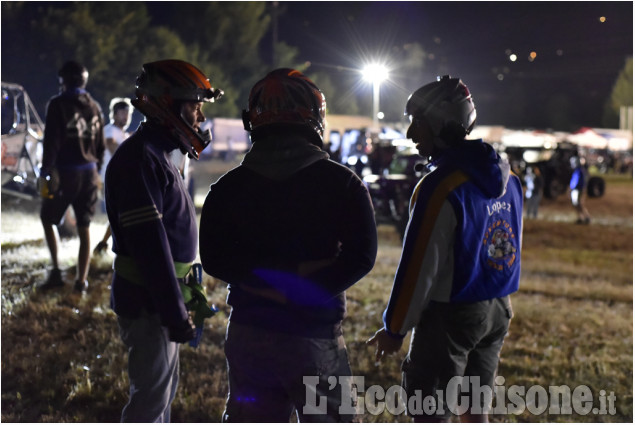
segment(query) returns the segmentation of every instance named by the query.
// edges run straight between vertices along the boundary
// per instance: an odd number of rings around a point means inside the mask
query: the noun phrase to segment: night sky
[[[522,125],[533,122],[537,128],[546,125],[545,109],[561,103],[578,122],[597,122],[617,77],[633,50],[633,2],[279,2],[278,39],[299,48],[301,59],[312,62],[309,70],[331,70],[335,76],[344,68],[349,70],[362,68],[363,62],[383,57],[393,49],[414,42],[421,44],[427,55],[425,73],[409,87],[386,84],[381,96],[401,96],[405,100],[410,92],[441,74],[448,74],[459,77],[470,87],[477,103],[480,124],[495,124],[504,123]],[[509,61],[510,54],[518,55],[515,62]],[[399,73],[398,64],[393,64],[395,75]],[[532,51],[537,55],[532,61],[528,60]]]
[[[394,120],[401,120],[408,95],[421,86],[444,74],[460,78],[468,85],[476,103],[479,125],[502,125],[514,128],[529,128],[574,131],[582,126],[601,127],[606,104],[619,74],[633,51],[633,1],[549,2],[461,2],[427,1],[409,2],[375,1],[344,2],[338,1],[267,2],[267,13],[277,12],[277,39],[298,49],[298,61],[311,64],[304,71],[310,75],[327,72],[333,81],[343,83],[326,98],[329,105],[352,96],[362,115],[370,115],[372,92],[370,83],[362,81],[360,71],[367,62],[398,58],[408,46],[417,43],[424,51],[421,70],[416,72],[404,70],[402,59],[389,62],[391,79],[381,84],[380,109]],[[175,26],[175,9],[188,7],[188,2],[146,2],[154,25]],[[261,41],[262,60],[271,60],[274,34],[272,29]],[[518,58],[514,61],[509,60],[512,53]]]

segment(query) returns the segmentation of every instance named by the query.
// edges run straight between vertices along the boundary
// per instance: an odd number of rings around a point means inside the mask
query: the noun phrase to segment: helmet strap
[[[143,97],[131,101],[131,103],[151,121],[168,128],[177,146],[184,154],[188,154],[193,159],[198,159],[200,154],[211,141],[212,138],[209,129],[205,131],[196,130],[181,117],[180,112],[176,114],[167,109],[170,107],[162,107],[147,97]]]

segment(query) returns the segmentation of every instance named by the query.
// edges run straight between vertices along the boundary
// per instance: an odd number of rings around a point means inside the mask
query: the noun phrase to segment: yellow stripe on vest
[[[403,283],[397,299],[389,331],[395,334],[400,334],[404,322],[408,312],[412,297],[414,293],[424,255],[430,240],[431,234],[439,213],[444,203],[448,196],[454,189],[468,180],[467,175],[461,171],[455,171],[440,182],[428,200],[422,222],[417,235],[415,245],[405,273]],[[413,199],[418,198],[419,184],[417,186]]]

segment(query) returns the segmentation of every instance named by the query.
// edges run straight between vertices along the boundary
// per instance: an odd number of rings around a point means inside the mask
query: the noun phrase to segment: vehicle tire
[[[595,176],[590,178],[587,187],[587,193],[588,197],[593,198],[598,198],[603,196],[605,191],[605,180],[601,177]]]
[[[544,189],[544,196],[548,199],[555,199],[559,196],[566,192],[567,188],[563,183],[555,177],[550,178],[546,179],[546,183]]]

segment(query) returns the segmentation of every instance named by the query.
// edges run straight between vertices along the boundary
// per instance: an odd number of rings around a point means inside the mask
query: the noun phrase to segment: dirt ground
[[[561,382],[594,382],[599,388],[614,385],[619,396],[620,415],[605,417],[575,417],[575,421],[632,421],[632,261],[633,185],[632,176],[608,176],[605,197],[586,200],[592,218],[591,225],[574,225],[576,215],[567,196],[541,202],[538,219],[525,221],[523,274],[511,338],[506,343],[502,367],[508,378],[528,382]],[[127,397],[126,356],[118,335],[116,319],[108,305],[112,256],[93,260],[90,277],[93,287],[85,297],[79,297],[66,288],[54,294],[41,294],[36,289],[44,280],[50,262],[38,217],[39,203],[19,201],[2,196],[1,237],[2,246],[2,380],[2,422],[116,422]],[[173,422],[216,422],[220,420],[227,388],[223,348],[224,334],[229,307],[225,303],[226,289],[223,283],[206,276],[207,292],[222,311],[208,323],[202,346],[195,350],[183,347],[180,390],[173,406]],[[371,352],[364,342],[379,325],[401,249],[399,237],[390,226],[380,226],[380,252],[373,272],[349,291],[349,315],[344,324],[351,362],[355,372],[385,386],[400,382],[398,359],[381,369],[370,361]],[[196,190],[195,203],[200,209],[210,183],[241,162],[239,157],[228,163],[218,159],[193,163]],[[72,238],[61,241],[60,256],[67,282],[72,282],[78,243]],[[498,421],[572,421],[571,417],[512,417],[494,418]],[[98,214],[91,229],[92,241],[100,239],[107,223],[105,215]],[[365,422],[386,422],[403,421],[404,417],[364,416]]]

